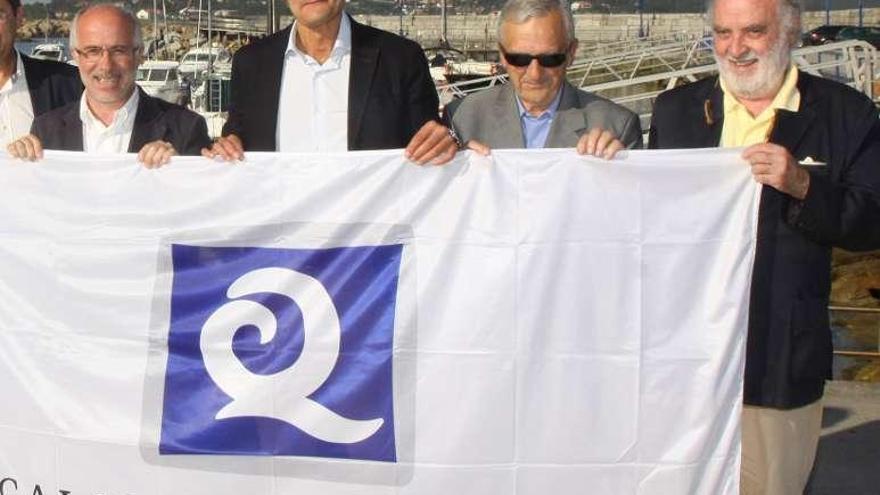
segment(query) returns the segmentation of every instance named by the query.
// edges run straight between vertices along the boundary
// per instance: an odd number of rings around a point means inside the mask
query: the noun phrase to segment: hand
[[[465,148],[472,150],[479,154],[484,156],[488,156],[491,152],[490,148],[486,145],[478,141],[474,140],[470,140],[466,143]]]
[[[12,142],[7,145],[7,151],[11,157],[29,161],[35,161],[43,158],[43,151],[41,141],[35,135],[29,134]]]
[[[201,151],[202,156],[211,159],[219,158],[225,161],[239,161],[244,159],[244,154],[243,143],[237,135],[231,134],[216,139],[210,148],[203,148]]]
[[[618,151],[625,148],[622,142],[617,139],[611,132],[600,128],[594,128],[580,137],[576,145],[577,153],[583,155],[591,155],[608,160],[612,159]]]
[[[142,163],[148,169],[158,168],[168,163],[171,157],[177,155],[176,151],[171,143],[159,140],[145,144],[138,153],[138,161]]]
[[[795,159],[786,148],[772,143],[761,143],[749,147],[742,153],[742,158],[749,162],[754,179],[759,183],[772,187],[799,200],[803,200],[806,197],[810,182],[810,176],[808,172],[799,166]]]
[[[420,165],[430,162],[435,165],[441,165],[450,161],[458,150],[458,146],[446,127],[435,121],[427,121],[412,138],[405,151],[406,158]]]

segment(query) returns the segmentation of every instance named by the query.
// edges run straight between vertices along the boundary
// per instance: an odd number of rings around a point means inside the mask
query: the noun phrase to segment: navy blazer
[[[22,55],[22,62],[35,117],[78,99],[82,93],[83,87],[77,68],[73,66],[60,62],[36,59]]]
[[[801,98],[798,112],[778,111],[769,140],[786,148],[799,161],[809,158],[824,165],[809,167],[810,184],[806,199],[799,201],[770,187],[763,187],[760,201],[756,251],[752,278],[744,389],[745,404],[786,409],[798,407],[814,402],[822,396],[825,380],[831,373],[832,345],[828,313],[832,246],[852,250],[880,249],[880,122],[877,109],[865,95],[836,82],[799,72],[797,85]],[[716,76],[662,93],[656,100],[649,137],[649,148],[694,148],[719,146],[723,123],[723,95]]]
[[[201,148],[210,146],[211,140],[208,135],[206,122],[203,117],[183,107],[148,95],[138,88],[140,94],[128,152],[137,153],[145,144],[157,140],[162,140],[172,144],[179,155],[199,156]],[[80,102],[78,98],[67,105],[37,117],[32,126],[31,132],[40,139],[44,149],[75,151],[83,151],[83,131],[80,116]]]
[[[350,18],[352,45],[348,97],[348,150],[404,148],[415,134],[428,120],[438,120],[438,98],[423,50],[415,42],[384,31],[360,24]],[[239,50],[233,59],[229,116],[223,130],[223,135],[235,134],[243,141],[244,149],[250,151],[277,151],[276,135],[283,64],[291,30],[289,26],[283,30],[248,45]],[[302,111],[310,111],[307,104]]]

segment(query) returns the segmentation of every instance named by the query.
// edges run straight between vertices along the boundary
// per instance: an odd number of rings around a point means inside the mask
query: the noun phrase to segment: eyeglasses
[[[121,45],[115,45],[110,47],[96,46],[88,46],[83,49],[75,48],[76,53],[86,62],[95,62],[101,59],[105,50],[111,59],[116,60],[124,60],[130,58],[138,48],[136,47]]]
[[[543,54],[537,54],[537,55],[521,53],[509,53],[502,47],[499,48],[506,61],[511,65],[517,67],[526,67],[530,65],[532,60],[537,60],[540,65],[545,68],[555,68],[564,64],[567,59],[567,53],[563,52],[559,53]]]

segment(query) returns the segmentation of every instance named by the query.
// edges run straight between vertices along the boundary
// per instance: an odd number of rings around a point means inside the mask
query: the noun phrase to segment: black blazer
[[[799,71],[797,88],[802,96],[798,112],[779,110],[769,140],[786,148],[798,161],[808,158],[826,165],[809,167],[810,185],[806,198],[801,202],[767,186],[762,189],[751,292],[749,326],[745,371],[744,398],[746,404],[786,409],[804,406],[822,397],[825,380],[831,373],[832,345],[827,306],[829,302],[831,247],[853,250],[868,250],[880,247],[880,122],[877,110],[866,96],[841,84]],[[693,148],[718,146],[723,125],[723,95],[715,76],[663,93],[656,100],[649,137],[649,148]]]
[[[438,98],[423,51],[416,43],[390,33],[360,24],[351,19],[352,47],[348,96],[348,150],[404,148],[425,122],[438,119]],[[284,57],[291,31],[289,26],[284,30],[250,44],[239,50],[233,59],[229,116],[223,130],[223,135],[234,134],[243,140],[245,150],[260,151],[277,151],[276,130]]]
[[[79,98],[83,90],[82,82],[76,67],[60,62],[36,59],[22,55],[22,62],[35,117],[66,104]]]
[[[161,140],[171,143],[179,155],[199,155],[201,149],[211,144],[204,118],[197,114],[179,105],[172,104],[148,95],[138,88],[140,95],[128,152],[137,153],[145,144],[157,140]],[[77,100],[65,106],[37,117],[32,126],[31,132],[40,139],[44,149],[75,151],[83,151],[83,131],[79,113],[81,101]]]

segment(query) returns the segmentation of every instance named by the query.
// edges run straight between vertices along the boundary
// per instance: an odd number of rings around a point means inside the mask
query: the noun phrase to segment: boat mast
[[[198,7],[197,21],[196,40],[196,49],[200,48],[200,32],[201,28],[202,16],[203,7],[202,0],[199,0]]]
[[[278,31],[279,30],[280,18],[275,0],[267,0],[267,15],[266,34],[268,35]]]
[[[159,41],[158,19],[157,12],[157,0],[153,0],[152,4],[153,6],[151,15],[153,20],[153,52],[150,58],[155,59],[158,53]]]
[[[447,0],[442,0],[441,9],[442,28],[440,44],[442,47],[447,48],[450,46],[448,41],[447,34]]]
[[[162,0],[163,25],[164,29],[163,31],[164,35],[163,38],[166,38],[169,32],[168,27],[167,15],[166,6],[166,1]],[[166,59],[168,58],[167,45],[167,38],[163,44],[163,52]]]

